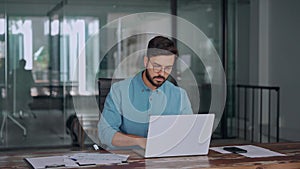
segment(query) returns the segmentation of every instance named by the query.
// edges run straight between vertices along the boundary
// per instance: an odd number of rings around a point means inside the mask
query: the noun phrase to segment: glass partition
[[[224,58],[223,54],[224,46],[222,41],[223,39],[223,35],[222,28],[223,30],[222,5],[222,0],[202,1],[201,3],[191,0],[186,1],[177,1],[178,5],[178,9],[177,12],[178,16],[183,18],[189,21],[195,25],[211,42],[216,50],[221,60]],[[212,93],[212,89],[216,84],[212,84],[209,74],[213,74],[215,67],[209,66],[205,67],[202,60],[187,46],[183,45],[182,43],[178,43],[179,50],[184,60],[188,60],[189,66],[194,75],[197,82],[199,93],[200,100],[198,113],[203,114],[209,113],[211,106]],[[204,50],[210,45],[198,43],[198,45],[202,47],[202,50]],[[214,134],[219,138],[221,133],[219,128]],[[216,115],[217,120],[218,122],[220,117]],[[184,73],[180,76],[184,79]],[[196,39],[194,43],[197,43]],[[217,61],[216,63],[213,65],[217,65]],[[191,103],[192,101],[196,99],[192,99]]]
[[[141,57],[132,56],[135,52],[145,49],[147,42],[156,34],[138,34],[130,36],[136,32],[127,32],[123,30],[125,23],[119,18],[133,14],[147,12],[155,12],[169,14],[176,11],[178,16],[190,22],[207,36],[213,44],[222,60],[224,47],[222,41],[223,35],[222,0],[200,1],[189,0],[185,1],[178,1],[175,6],[173,0],[138,1],[134,0],[121,1],[117,0],[106,1],[92,0],[83,0],[25,1],[0,1],[0,71],[1,98],[0,103],[1,119],[1,139],[0,148],[36,147],[55,146],[78,146],[92,143],[97,136],[97,129],[90,126],[95,126],[99,118],[99,110],[91,106],[92,102],[97,102],[98,96],[97,77],[114,77],[125,78],[135,73],[141,69],[143,61]],[[179,51],[179,57],[184,64],[184,68],[189,68],[194,75],[200,94],[193,105],[201,105],[193,108],[196,113],[208,113],[210,106],[212,84],[211,85],[208,77],[213,68],[206,68],[194,51],[181,41],[177,39],[177,44]],[[164,21],[171,22],[173,21],[165,18],[153,18],[148,20],[150,24],[139,25],[141,29],[151,30],[162,25]],[[181,64],[176,64],[176,71],[172,74],[179,83],[186,83],[186,75]],[[95,36],[103,27],[112,22],[118,23],[102,36]],[[184,31],[174,25],[160,28],[173,33]],[[136,60],[134,65],[127,60],[129,55]],[[131,22],[125,27],[136,26],[136,22]],[[87,135],[89,131],[94,138],[90,139]],[[80,122],[86,133],[82,131],[78,122]],[[110,47],[107,52],[102,49]],[[205,49],[205,44],[199,44],[201,46]],[[75,107],[78,102],[80,109]],[[123,70],[116,73],[117,69]],[[117,39],[118,43],[113,44]]]

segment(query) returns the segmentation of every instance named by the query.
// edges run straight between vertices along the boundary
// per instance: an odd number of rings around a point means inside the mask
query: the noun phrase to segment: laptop
[[[150,118],[149,126],[148,131],[147,142],[145,150],[141,149],[133,150],[138,154],[146,158],[155,157],[178,156],[201,155],[207,155],[208,153],[211,137],[213,126],[214,118],[214,114],[194,114],[192,115],[174,115],[152,116]]]

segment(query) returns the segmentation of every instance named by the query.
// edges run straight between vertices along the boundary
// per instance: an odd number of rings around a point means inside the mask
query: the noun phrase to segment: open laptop
[[[152,116],[150,118],[147,140],[146,148],[145,150],[139,149],[134,151],[139,154],[146,158],[153,157],[178,156],[197,155],[204,155],[208,154],[211,137],[213,126],[214,118],[214,114],[195,114],[191,115],[174,115]]]

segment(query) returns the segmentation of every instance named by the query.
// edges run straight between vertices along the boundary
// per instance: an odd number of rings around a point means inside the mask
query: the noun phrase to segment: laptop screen
[[[214,119],[214,114],[195,114],[193,115],[173,115],[155,116],[151,116],[150,118],[145,157],[156,157],[171,156],[194,155],[203,155],[208,153],[209,146],[211,137]]]

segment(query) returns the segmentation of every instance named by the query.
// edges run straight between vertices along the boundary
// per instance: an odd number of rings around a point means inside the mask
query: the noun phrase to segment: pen
[[[75,163],[79,166],[83,166],[96,165],[95,163],[81,163],[76,160],[78,159],[73,158],[69,158],[74,161],[75,161]]]
[[[79,166],[84,166],[97,165],[94,163],[81,163],[77,162],[75,163]]]
[[[65,167],[65,164],[54,164],[50,165],[46,165],[45,168],[52,168]]]

